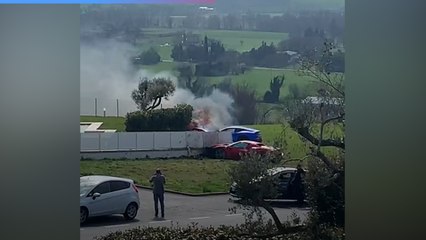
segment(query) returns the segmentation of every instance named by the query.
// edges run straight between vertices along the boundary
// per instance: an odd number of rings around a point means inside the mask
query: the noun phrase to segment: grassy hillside
[[[281,41],[288,38],[288,34],[284,33],[265,32],[243,31],[217,30],[194,30],[193,33],[200,34],[201,39],[206,35],[210,38],[222,41],[226,49],[233,49],[240,52],[252,50],[250,48],[256,48],[260,46],[263,40],[264,41],[269,44],[272,42],[276,44]],[[138,51],[142,52],[152,47],[160,54],[162,60],[172,60],[171,55],[170,57],[173,46],[174,38],[168,35],[175,33],[179,30],[174,29],[160,28],[147,28],[142,31],[144,31],[144,36],[137,44]],[[241,45],[241,39],[243,42]]]

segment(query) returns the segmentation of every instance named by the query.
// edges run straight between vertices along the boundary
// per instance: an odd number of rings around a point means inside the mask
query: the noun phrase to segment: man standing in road
[[[158,201],[160,202],[161,210],[161,217],[164,218],[164,192],[165,176],[163,175],[162,174],[160,169],[157,169],[155,174],[153,175],[149,181],[152,183],[153,189],[154,204],[155,210],[155,216],[157,219],[158,215]]]

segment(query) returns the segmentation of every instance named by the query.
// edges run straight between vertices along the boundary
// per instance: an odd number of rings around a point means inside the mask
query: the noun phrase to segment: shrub
[[[151,47],[151,48],[139,55],[139,56],[135,61],[135,63],[147,65],[153,65],[159,63],[161,59],[160,55],[157,53],[155,49]]]
[[[97,238],[97,240],[119,240],[123,239],[130,240],[142,240],[147,239],[166,240],[164,239],[183,240],[214,239],[218,240],[239,239],[243,240],[254,239],[258,239],[252,237],[253,235],[264,234],[269,234],[274,231],[271,224],[262,224],[256,223],[256,225],[244,225],[239,226],[199,227],[195,224],[185,227],[174,226],[170,227],[142,227],[124,231],[114,232],[102,237]],[[285,239],[289,240],[304,239],[302,233],[289,234],[276,236],[272,236],[262,239],[268,239],[272,240]],[[257,232],[253,232],[254,229]]]

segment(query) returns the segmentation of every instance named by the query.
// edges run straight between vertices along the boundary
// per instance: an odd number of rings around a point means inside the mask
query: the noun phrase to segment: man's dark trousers
[[[155,212],[155,216],[158,217],[158,201],[160,202],[161,212],[161,217],[164,217],[164,193],[156,193],[152,194],[154,195],[154,204]]]

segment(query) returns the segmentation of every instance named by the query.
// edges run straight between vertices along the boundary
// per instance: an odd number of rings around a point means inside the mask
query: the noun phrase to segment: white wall
[[[216,132],[200,132],[191,131],[187,132],[128,132],[106,133],[81,133],[81,151],[100,151],[123,150],[162,150],[185,149],[188,147],[198,149],[212,146],[212,145],[220,143],[228,143],[232,142],[232,137],[230,132],[224,132],[220,133]]]

